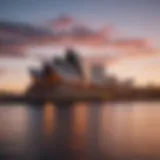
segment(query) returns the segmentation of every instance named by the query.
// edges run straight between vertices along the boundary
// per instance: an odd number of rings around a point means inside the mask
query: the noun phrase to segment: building
[[[40,69],[36,69],[34,68],[30,69],[30,73],[32,81],[32,82],[27,91],[27,94],[32,95],[43,95],[44,97],[44,94],[49,95],[54,95],[58,93],[63,94],[63,92],[67,92],[64,94],[71,92],[77,88],[79,87],[80,88],[83,84],[83,71],[81,66],[81,62],[77,54],[75,54],[72,50],[68,50],[66,53],[64,58],[58,58],[60,57],[54,58],[54,59],[44,63]]]
[[[103,65],[97,64],[93,64],[93,65],[90,69],[90,73],[91,71],[90,76],[90,80],[94,83],[99,84],[103,84],[104,83],[106,78],[105,73],[105,69]]]

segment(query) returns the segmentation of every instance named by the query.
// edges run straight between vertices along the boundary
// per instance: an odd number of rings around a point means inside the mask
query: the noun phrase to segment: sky
[[[106,65],[108,72],[114,74],[121,79],[133,78],[138,85],[155,84],[160,86],[160,54],[159,50],[160,46],[160,34],[159,30],[160,26],[160,0],[154,0],[88,0],[15,0],[0,0],[0,22],[7,22],[11,25],[9,29],[4,28],[0,23],[0,90],[23,91],[30,81],[28,74],[28,68],[32,66],[38,66],[40,60],[36,57],[47,57],[61,54],[67,45],[76,48],[82,56],[88,57],[92,59],[92,57],[99,57]],[[12,28],[12,23],[19,23],[36,27],[37,30],[41,29],[49,31],[42,34],[42,30],[36,32],[24,31],[26,28],[20,31]],[[112,56],[111,60],[107,58],[104,60],[103,56],[108,56]]]

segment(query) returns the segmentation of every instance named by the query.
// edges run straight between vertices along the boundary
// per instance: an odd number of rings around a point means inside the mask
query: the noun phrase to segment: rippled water
[[[129,160],[127,159],[146,160],[148,159],[153,160],[160,159],[160,103],[154,102],[146,103],[142,102],[126,103],[99,103],[95,102],[91,103],[79,102],[80,103],[66,104],[47,104],[43,106],[24,105],[0,105],[0,160],[17,159],[21,159],[28,160],[32,159],[37,160],[42,159],[46,160],[50,159],[55,160],[91,160],[118,159]]]

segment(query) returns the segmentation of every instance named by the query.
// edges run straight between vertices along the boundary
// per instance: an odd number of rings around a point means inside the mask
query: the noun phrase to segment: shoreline
[[[96,96],[91,95],[83,96],[72,96],[64,97],[60,96],[44,97],[34,97],[22,96],[12,95],[8,96],[0,96],[0,104],[8,104],[23,103],[30,104],[34,103],[41,104],[49,102],[54,103],[72,103],[82,101],[91,102],[95,101],[100,102],[144,102],[142,101],[149,102],[153,102],[160,101],[160,97],[133,97],[129,98],[125,97],[114,97],[100,96],[102,95]]]

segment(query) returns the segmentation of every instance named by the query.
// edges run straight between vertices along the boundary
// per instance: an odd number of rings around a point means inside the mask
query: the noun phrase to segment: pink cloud
[[[126,40],[122,39],[124,40],[117,40],[113,41],[112,45],[119,50],[122,54],[123,52],[125,56],[152,56],[153,54],[157,54],[158,53],[158,49],[150,42],[148,41],[150,40],[144,39],[124,39]]]
[[[25,49],[23,45],[14,44],[10,45],[12,44],[3,44],[5,45],[0,45],[0,57],[24,57],[25,56],[24,52],[24,48]]]
[[[127,47],[130,48],[128,47],[137,48],[148,48],[152,46],[147,39],[119,39],[121,40],[116,40],[114,41],[114,45],[118,47]]]
[[[150,43],[147,39],[143,38],[137,39],[116,39],[115,30],[113,26],[105,26],[98,28],[100,29],[95,29],[88,25],[80,23],[76,20],[69,16],[61,16],[61,17],[54,19],[50,21],[46,24],[46,28],[52,28],[52,32],[49,31],[43,32],[39,31],[35,34],[33,29],[25,31],[26,27],[22,27],[25,34],[21,35],[17,28],[12,29],[12,25],[8,28],[13,32],[7,32],[9,31],[4,32],[0,29],[0,56],[24,56],[25,49],[31,47],[35,45],[55,45],[70,46],[79,45],[91,48],[103,48],[112,47],[119,52],[119,56],[123,57],[124,56],[138,56],[142,55],[151,56],[158,52],[154,45]]]
[[[74,23],[74,19],[72,17],[65,15],[63,16],[61,16],[55,19],[51,20],[47,23],[49,26],[50,27],[53,29],[60,30],[66,29],[71,27]]]

